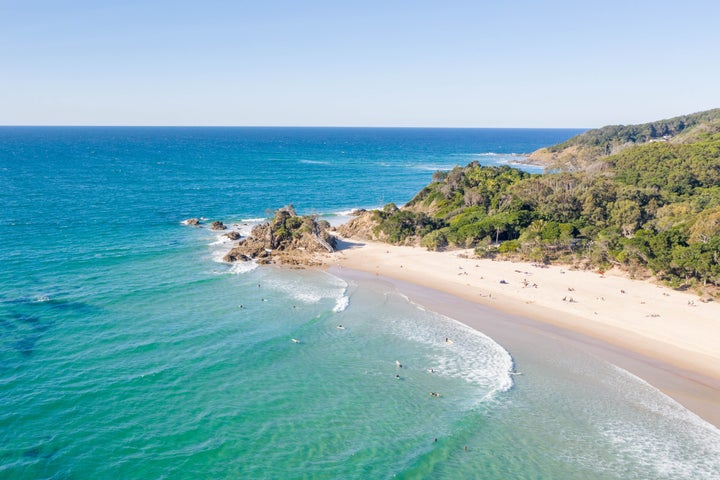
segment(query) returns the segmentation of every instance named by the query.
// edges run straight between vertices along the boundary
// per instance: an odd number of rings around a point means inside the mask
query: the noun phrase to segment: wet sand
[[[462,257],[470,252],[429,252],[422,248],[393,246],[381,243],[346,239],[329,262],[333,273],[343,278],[361,280],[383,279],[420,305],[458,320],[488,335],[513,353],[527,348],[544,338],[560,341],[610,362],[645,380],[720,429],[720,303],[701,303],[696,295],[676,291],[645,281],[633,280],[622,274],[569,270],[561,266],[544,267],[527,263],[496,261]]]

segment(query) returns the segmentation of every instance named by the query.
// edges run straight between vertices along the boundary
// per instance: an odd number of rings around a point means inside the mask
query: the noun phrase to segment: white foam
[[[299,160],[299,163],[305,164],[320,165],[330,165],[330,162],[326,161],[310,160]]]
[[[344,295],[337,299],[336,304],[333,309],[333,312],[338,313],[346,310],[349,305],[350,300],[348,296],[344,294]]]
[[[249,236],[253,228],[256,226],[266,222],[268,220],[265,218],[249,218],[245,219],[241,219],[237,221],[232,221],[228,222],[231,230],[237,232],[243,236]]]
[[[434,312],[428,312],[402,294],[393,293],[436,318],[429,322],[418,322],[414,319],[394,318],[393,325],[399,328],[405,338],[429,346],[433,350],[432,361],[435,369],[439,374],[461,379],[467,382],[478,386],[485,392],[480,399],[481,402],[493,397],[497,394],[512,389],[513,383],[510,373],[513,369],[514,363],[510,353],[488,336],[453,319]],[[453,340],[446,343],[445,338]]]
[[[210,246],[221,246],[229,245],[233,244],[235,241],[230,239],[226,235],[227,231],[225,231],[225,232],[216,236],[216,240],[208,244]]]
[[[644,472],[651,478],[696,479],[720,479],[720,442],[717,435],[698,435],[695,430],[668,435],[664,428],[661,433],[642,422],[614,421],[610,420],[601,428],[601,433],[617,450],[617,455],[626,458],[628,462],[639,464]],[[687,429],[681,424],[674,424],[674,428]]]
[[[228,263],[223,260],[225,255],[227,254],[227,253],[226,249],[216,249],[211,252],[211,257],[214,263]]]
[[[425,164],[423,165],[413,165],[410,167],[416,170],[436,172],[437,171],[449,171],[458,166],[457,164]]]
[[[523,157],[527,156],[527,154],[515,153],[504,153],[488,152],[484,152],[482,153],[470,154],[470,156],[489,157]]]
[[[258,264],[254,261],[240,261],[232,264],[229,270],[230,273],[235,274],[244,274],[252,271],[258,268]]]
[[[296,273],[284,272],[282,276],[273,276],[273,278],[265,281],[264,286],[283,293],[293,299],[306,304],[315,304],[320,302],[325,299],[335,299],[335,304],[333,311],[338,312],[344,310],[349,303],[349,299],[345,301],[347,284],[342,280],[329,274],[325,276],[327,281],[323,282],[314,277],[310,282],[306,277],[307,273],[300,272]]]
[[[587,454],[581,457],[571,451],[573,461],[580,461],[594,470],[607,472],[622,479],[626,474],[625,466],[646,473],[643,478],[702,479],[720,479],[720,430],[702,419],[640,378],[616,366],[608,365],[608,374],[594,374],[596,378],[606,385],[609,391],[623,392],[620,399],[598,400],[598,405],[587,404],[588,418],[593,419],[598,435],[606,440],[608,448],[599,448],[612,453],[617,462],[609,463],[585,450]],[[607,401],[621,401],[624,407],[614,411],[614,415],[606,415]]]
[[[712,432],[718,436],[718,440],[720,443],[720,429],[707,422],[692,412],[688,410],[679,403],[656,388],[641,378],[615,365],[610,366],[618,373],[619,377],[623,383],[631,383],[641,385],[642,389],[635,385],[623,388],[627,393],[628,398],[640,404],[648,410],[652,412],[674,420],[680,423],[692,424],[693,426],[702,428]]]
[[[244,238],[250,235],[251,231],[259,222],[254,222],[250,220],[260,220],[264,221],[264,219],[250,219],[246,220],[242,220],[241,223],[237,222],[230,223],[229,228],[221,231],[205,230],[209,240],[207,244],[211,249],[210,255],[214,263],[227,263],[223,259],[228,252],[237,241],[229,239],[226,235],[231,232],[236,232]],[[254,269],[255,267],[251,268],[239,266],[230,270],[232,273],[244,273]]]
[[[345,216],[349,216],[354,215],[361,209],[357,208],[352,208],[354,209],[345,210],[337,212],[335,212],[331,215]]]

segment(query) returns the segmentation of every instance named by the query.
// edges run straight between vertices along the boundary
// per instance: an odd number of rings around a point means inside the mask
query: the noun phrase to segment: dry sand
[[[339,268],[349,268],[439,291],[519,317],[531,319],[553,329],[554,333],[581,344],[589,351],[641,377],[720,428],[720,302],[701,303],[696,295],[680,292],[645,281],[634,280],[619,272],[601,273],[571,270],[565,267],[472,258],[472,251],[431,252],[419,247],[395,246],[362,240],[345,240],[329,262]],[[443,312],[463,321],[461,312]]]

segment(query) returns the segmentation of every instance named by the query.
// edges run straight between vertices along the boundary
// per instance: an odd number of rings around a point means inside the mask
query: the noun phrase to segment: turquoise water
[[[577,130],[537,130],[77,128],[0,128],[0,338],[0,478],[378,478],[591,479],[720,478],[720,433],[642,381],[599,360],[545,342],[514,358],[492,339],[416,305],[383,282],[340,278],[324,272],[232,267],[217,261],[226,248],[212,231],[183,226],[180,221],[193,215],[239,223],[241,230],[271,210],[292,202],[301,213],[319,213],[334,221],[351,208],[405,202],[430,179],[433,171],[476,160],[485,163],[513,162],[518,154],[571,137]],[[524,375],[509,375],[516,366]]]

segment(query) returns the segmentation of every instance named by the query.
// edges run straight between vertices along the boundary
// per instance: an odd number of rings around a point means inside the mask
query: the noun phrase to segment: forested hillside
[[[373,226],[373,236],[392,243],[418,243],[430,249],[473,247],[479,255],[514,255],[538,262],[562,261],[603,269],[617,265],[638,273],[651,272],[677,286],[691,284],[720,286],[720,133],[698,133],[694,143],[654,142],[626,149],[617,154],[597,159],[594,169],[543,174],[530,174],[508,167],[484,167],[475,162],[434,176],[433,181],[401,209],[389,204],[383,210],[367,213],[365,221]]]
[[[720,132],[720,108],[638,125],[613,125],[587,131],[560,144],[538,150],[529,156],[529,161],[556,170],[572,170],[593,168],[595,162],[600,158],[619,153],[628,148],[652,142],[689,143],[699,141],[706,135]]]

